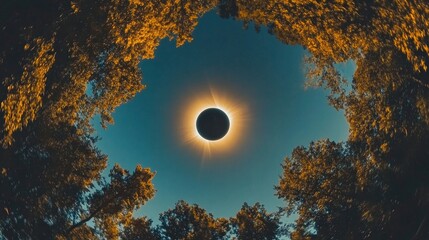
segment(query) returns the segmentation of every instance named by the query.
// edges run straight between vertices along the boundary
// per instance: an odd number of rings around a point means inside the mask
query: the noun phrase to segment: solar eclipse
[[[198,117],[196,123],[197,130],[200,136],[210,141],[215,141],[223,138],[227,133],[229,129],[230,125],[229,119],[226,113],[221,110],[222,109],[216,108],[208,108],[201,112]]]
[[[201,152],[204,160],[213,155],[218,156],[234,152],[242,141],[246,126],[248,125],[248,117],[247,108],[242,99],[237,98],[238,95],[229,93],[226,90],[218,91],[212,88],[193,90],[194,94],[189,94],[186,98],[178,112],[182,117],[180,132],[180,137],[188,147],[197,152]]]

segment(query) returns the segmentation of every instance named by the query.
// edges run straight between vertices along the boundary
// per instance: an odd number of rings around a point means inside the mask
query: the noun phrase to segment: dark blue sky
[[[128,103],[118,108],[114,115],[115,123],[106,130],[97,129],[102,140],[97,144],[103,152],[109,155],[110,167],[115,162],[132,171],[138,163],[157,172],[154,182],[157,192],[155,198],[146,204],[138,213],[143,214],[157,221],[159,213],[173,207],[179,199],[198,204],[217,217],[230,217],[236,213],[244,202],[252,203],[259,201],[270,210],[274,210],[283,203],[274,196],[273,186],[277,184],[281,170],[280,165],[296,146],[307,145],[310,141],[326,138],[338,141],[347,139],[348,126],[342,113],[329,106],[326,99],[326,93],[321,89],[304,89],[303,60],[304,50],[299,46],[288,46],[281,43],[263,29],[259,34],[252,29],[244,30],[241,22],[221,19],[212,12],[202,18],[194,33],[194,41],[179,48],[175,48],[175,42],[163,41],[157,51],[155,59],[142,61],[141,67],[144,76],[143,82],[148,87]],[[183,128],[182,119],[193,103],[210,96],[210,87],[214,89],[230,102],[246,108],[245,116],[238,116],[246,120],[231,126],[243,131],[227,154],[213,154],[208,158],[203,158],[199,148],[183,141]],[[338,67],[348,76],[353,72],[351,64]]]

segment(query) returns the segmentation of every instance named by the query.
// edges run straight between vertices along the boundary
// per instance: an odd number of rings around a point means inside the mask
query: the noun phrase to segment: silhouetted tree
[[[203,239],[227,239],[228,236],[229,226],[228,220],[223,218],[214,218],[212,214],[208,213],[197,205],[190,205],[182,200],[176,203],[175,208],[166,211],[160,215],[160,231],[164,239],[196,240]]]
[[[232,232],[236,235],[237,239],[244,240],[251,240],[255,239],[266,240],[271,240],[278,239],[283,233],[281,224],[280,220],[281,214],[277,213],[269,213],[265,210],[264,206],[259,203],[256,203],[252,206],[250,206],[245,202],[242,207],[235,217],[230,219],[231,224],[232,228]]]
[[[108,233],[125,225],[134,210],[154,196],[154,189],[151,181],[154,174],[147,169],[137,166],[133,174],[116,165],[112,168],[109,175],[110,181],[100,176],[102,170],[106,169],[107,157],[99,152],[94,145],[96,139],[91,137],[78,134],[76,128],[68,125],[57,125],[56,128],[45,127],[44,123],[34,121],[15,136],[16,142],[7,149],[1,149],[0,173],[0,234],[7,239],[51,239],[58,238],[91,239],[97,237],[104,238]],[[93,222],[91,226],[86,223]]]
[[[429,153],[427,149],[429,142],[429,120],[428,116],[429,89],[415,79],[428,79],[428,74],[424,72],[415,72],[414,67],[407,59],[406,55],[394,48],[384,48],[381,52],[368,53],[365,58],[360,61],[354,77],[354,90],[349,96],[346,102],[346,115],[350,124],[349,142],[362,159],[367,160],[359,166],[360,187],[372,186],[377,187],[383,196],[382,201],[384,212],[379,216],[372,218],[378,226],[383,226],[386,238],[419,239],[425,239],[429,237],[429,227],[426,220],[429,209],[429,178],[427,174],[429,170]]]
[[[427,112],[429,89],[411,79],[415,77],[422,77],[422,73],[415,72],[412,65],[407,59],[405,55],[394,48],[386,48],[379,52],[368,52],[366,57],[358,61],[352,89],[343,102],[350,128],[349,140],[340,145],[329,141],[320,141],[312,144],[307,148],[299,147],[294,150],[291,157],[286,159],[283,167],[284,171],[277,190],[278,196],[285,199],[289,213],[297,212],[299,216],[292,234],[292,239],[427,239],[429,235],[429,226],[427,220],[429,209],[429,152],[426,148],[429,144],[429,124]]]
[[[132,219],[128,225],[124,227],[124,228],[123,232],[119,235],[121,235],[121,239],[128,240],[161,240],[161,237],[158,231],[152,227],[152,221],[144,217],[141,218],[133,219]]]
[[[298,215],[295,225],[291,234],[291,239],[363,239],[364,234],[361,234],[359,204],[363,201],[357,196],[365,196],[366,193],[369,198],[374,198],[375,204],[379,200],[376,195],[371,194],[367,188],[365,192],[357,186],[357,173],[350,155],[349,149],[341,144],[337,144],[329,141],[320,141],[310,144],[309,148],[299,147],[294,149],[291,158],[286,158],[285,162],[283,166],[284,171],[279,186],[277,186],[277,195],[286,200],[286,210],[288,214],[297,213]]]

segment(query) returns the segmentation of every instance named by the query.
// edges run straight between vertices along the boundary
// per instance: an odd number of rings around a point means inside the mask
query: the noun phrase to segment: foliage
[[[401,0],[271,0],[127,0],[22,1],[6,0],[0,10],[0,133],[0,231],[3,237],[15,239],[119,239],[222,239],[234,235],[240,239],[275,239],[280,233],[279,213],[267,213],[261,204],[250,206],[245,204],[235,217],[228,220],[214,217],[198,206],[179,201],[174,208],[160,215],[161,224],[156,230],[146,218],[133,218],[132,212],[153,197],[155,191],[152,184],[153,173],[139,166],[131,173],[117,165],[111,169],[108,180],[100,175],[107,165],[107,157],[96,149],[90,119],[100,114],[103,127],[112,122],[112,111],[144,89],[138,65],[141,59],[153,58],[155,49],[163,38],[176,39],[177,47],[192,40],[192,33],[200,16],[216,6],[221,17],[233,17],[246,23],[253,22],[258,30],[262,24],[283,43],[303,45],[309,52],[307,60],[309,84],[331,89],[330,103],[335,107],[344,110],[350,129],[348,140],[342,144],[323,139],[312,143],[307,147],[297,147],[283,165],[283,174],[277,187],[277,195],[286,201],[285,212],[299,216],[289,237],[296,239],[429,239],[429,152],[426,148],[429,144],[429,3],[424,0],[405,1]],[[346,91],[344,79],[334,65],[352,59],[357,65],[350,91]]]
[[[96,138],[91,136],[92,128],[89,121],[96,115],[100,114],[103,126],[113,122],[111,115],[115,108],[127,101],[145,87],[141,82],[142,76],[138,65],[141,59],[152,58],[156,47],[163,38],[176,39],[178,47],[192,39],[191,35],[199,17],[215,5],[213,1],[159,1],[123,1],[119,0],[99,1],[80,0],[72,1],[42,0],[37,2],[5,0],[0,11],[0,102],[0,142],[3,146],[0,150],[0,181],[1,195],[0,232],[5,238],[22,239],[34,238],[49,239],[118,239],[123,231],[128,237],[135,233],[133,226],[144,225],[144,219],[132,219],[132,212],[154,196],[154,189],[151,181],[154,174],[138,165],[132,174],[117,165],[110,171],[109,180],[101,177],[101,172],[107,167],[107,157],[99,152],[95,146]]]
[[[309,148],[299,147],[294,149],[291,158],[286,158],[283,167],[284,172],[278,186],[276,187],[278,196],[287,200],[286,210],[288,214],[296,212],[299,214],[294,230],[291,235],[292,239],[362,239],[360,235],[359,226],[355,216],[359,211],[356,200],[358,195],[365,195],[356,185],[357,177],[356,171],[351,160],[350,152],[342,144],[338,144],[330,141],[320,141],[310,144]],[[317,230],[317,238],[312,231]]]
[[[126,226],[121,234],[121,239],[128,240],[157,240],[161,239],[159,232],[156,231],[151,225],[152,225],[152,221],[151,220],[144,217],[136,219],[132,219],[130,223]]]
[[[14,133],[41,115],[50,124],[65,123],[72,125],[78,124],[81,132],[90,129],[89,120],[96,114],[100,114],[103,126],[113,122],[111,115],[115,108],[127,101],[144,88],[138,64],[141,59],[153,58],[155,49],[163,38],[175,38],[179,46],[192,39],[191,35],[199,17],[213,7],[215,3],[209,0],[193,1],[162,1],[158,0],[144,1],[97,0],[59,1],[42,0],[35,8],[33,3],[7,0],[0,24],[2,35],[8,37],[0,38],[0,77],[2,81],[0,87],[1,119],[3,145],[7,146],[12,143]]]
[[[278,212],[273,213],[269,213],[265,210],[264,206],[259,203],[256,203],[252,206],[250,206],[245,202],[242,207],[235,217],[230,219],[231,224],[232,228],[232,232],[236,235],[238,239],[245,240],[259,239],[262,240],[271,240],[278,239],[283,233],[281,228],[281,224],[280,220],[281,214]]]
[[[358,61],[369,53],[383,51],[386,47],[395,49],[406,56],[408,62],[416,73],[426,73],[429,62],[429,21],[427,17],[429,13],[429,3],[423,0],[403,1],[378,0],[374,1],[364,0],[345,1],[341,0],[330,1],[326,0],[293,0],[289,1],[277,0],[270,1],[258,0],[222,0],[220,4],[220,15],[226,17],[231,16],[243,21],[247,24],[252,21],[256,26],[263,25],[267,26],[269,32],[273,34],[281,41],[287,44],[298,44],[306,48],[311,55],[308,59],[308,80],[310,85],[321,86],[326,86],[332,91],[331,102],[335,107],[340,108],[345,94],[344,85],[345,81],[335,68],[335,64],[349,60]],[[422,86],[429,87],[428,78],[416,77]]]
[[[36,239],[71,238],[78,239],[94,238],[98,236],[107,236],[109,232],[119,229],[121,225],[126,225],[130,218],[133,211],[154,196],[154,188],[151,182],[154,175],[149,169],[144,169],[138,166],[133,174],[116,165],[110,172],[108,181],[100,175],[102,170],[106,168],[107,157],[99,152],[94,145],[96,139],[78,134],[76,128],[63,124],[53,128],[48,128],[38,121],[33,121],[24,130],[15,136],[17,140],[10,148],[0,150],[1,161],[0,166],[1,171],[0,180],[0,231],[3,236],[9,239]],[[95,226],[91,227],[85,223],[95,220]]]
[[[162,239],[179,239],[183,240],[190,239],[238,239],[242,240],[259,239],[265,239],[270,240],[277,239],[284,234],[280,220],[281,212],[268,213],[262,204],[256,203],[252,207],[245,203],[235,217],[229,219],[221,218],[214,218],[212,214],[208,213],[196,204],[190,205],[182,200],[177,202],[175,208],[166,211],[160,215],[160,224],[158,227]]]
[[[346,143],[338,144],[328,141],[320,141],[313,143],[307,148],[299,147],[294,150],[292,157],[286,159],[283,167],[284,171],[277,189],[278,196],[286,200],[289,213],[297,212],[299,216],[291,239],[413,239],[425,239],[429,237],[429,226],[426,220],[429,207],[429,179],[427,173],[429,169],[429,152],[426,147],[429,143],[429,127],[427,119],[427,108],[422,108],[421,104],[427,104],[428,88],[422,87],[420,82],[416,82],[412,78],[419,78],[422,73],[416,73],[404,54],[393,48],[387,48],[380,52],[371,52],[357,62],[357,69],[354,75],[353,89],[343,102],[350,127],[349,139]]]
[[[350,134],[347,142],[339,144],[328,141],[320,141],[310,144],[309,148],[299,147],[285,161],[277,194],[286,201],[289,214],[297,213],[299,217],[291,235],[292,239],[427,239],[429,235],[427,219],[429,192],[427,173],[429,169],[427,145],[429,133],[428,108],[429,81],[428,66],[429,56],[428,1],[387,1],[383,0],[369,1],[321,1],[307,0],[285,1],[259,1],[221,0],[219,11],[222,17],[230,17],[268,27],[268,31],[287,44],[301,44],[311,53],[307,58],[308,76],[311,85],[324,86],[331,90],[330,103],[338,109],[344,109],[350,126]],[[345,81],[334,65],[352,59],[357,65],[350,91],[346,92]]]
[[[2,210],[0,230],[6,238],[70,238],[81,239],[97,237],[115,239],[120,236],[119,231],[134,233],[133,226],[141,224],[143,220],[132,219],[132,212],[155,195],[151,180],[154,174],[138,165],[133,175],[117,165],[110,172],[110,182],[100,177],[101,172],[106,168],[107,158],[94,147],[95,139],[91,137],[91,127],[88,122],[96,114],[100,114],[103,125],[112,121],[110,115],[114,108],[127,101],[143,88],[138,62],[143,58],[152,58],[160,40],[164,38],[176,38],[178,46],[192,39],[191,34],[199,16],[212,7],[212,3],[208,1],[189,1],[178,4],[174,1],[53,1],[43,0],[35,4],[30,1],[6,1],[3,5],[0,25],[3,36],[0,40],[0,108],[1,140],[3,147],[1,151],[1,192]],[[86,224],[93,221],[93,228]]]
[[[175,208],[166,211],[160,215],[160,229],[163,239],[176,239],[187,240],[210,239],[226,239],[229,229],[228,220],[223,218],[215,219],[212,214],[208,213],[197,205],[190,205],[182,200],[177,202]]]

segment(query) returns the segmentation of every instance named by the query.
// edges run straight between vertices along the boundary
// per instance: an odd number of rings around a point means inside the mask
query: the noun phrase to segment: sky
[[[115,124],[104,130],[97,126],[97,134],[102,137],[97,146],[109,156],[109,167],[116,163],[131,171],[139,164],[156,172],[153,182],[157,191],[155,197],[138,211],[136,215],[145,215],[157,222],[160,213],[174,207],[178,199],[197,204],[217,217],[233,217],[245,201],[250,204],[260,201],[270,212],[285,204],[275,196],[274,186],[278,183],[284,158],[290,155],[294,148],[301,145],[307,146],[311,141],[328,138],[337,141],[347,140],[348,126],[343,113],[329,106],[326,98],[327,92],[322,89],[305,88],[303,57],[306,51],[300,46],[290,46],[283,44],[263,29],[258,33],[251,27],[245,31],[241,22],[221,19],[213,11],[201,18],[193,34],[194,41],[176,49],[175,41],[163,40],[155,53],[155,59],[142,61],[143,82],[147,87],[132,100],[118,108],[114,114]],[[231,127],[226,139],[210,146],[210,154],[201,139],[194,136],[195,113],[207,103],[207,108],[214,102],[232,116]],[[345,64],[338,67],[343,74],[350,76],[353,70],[352,64]]]

